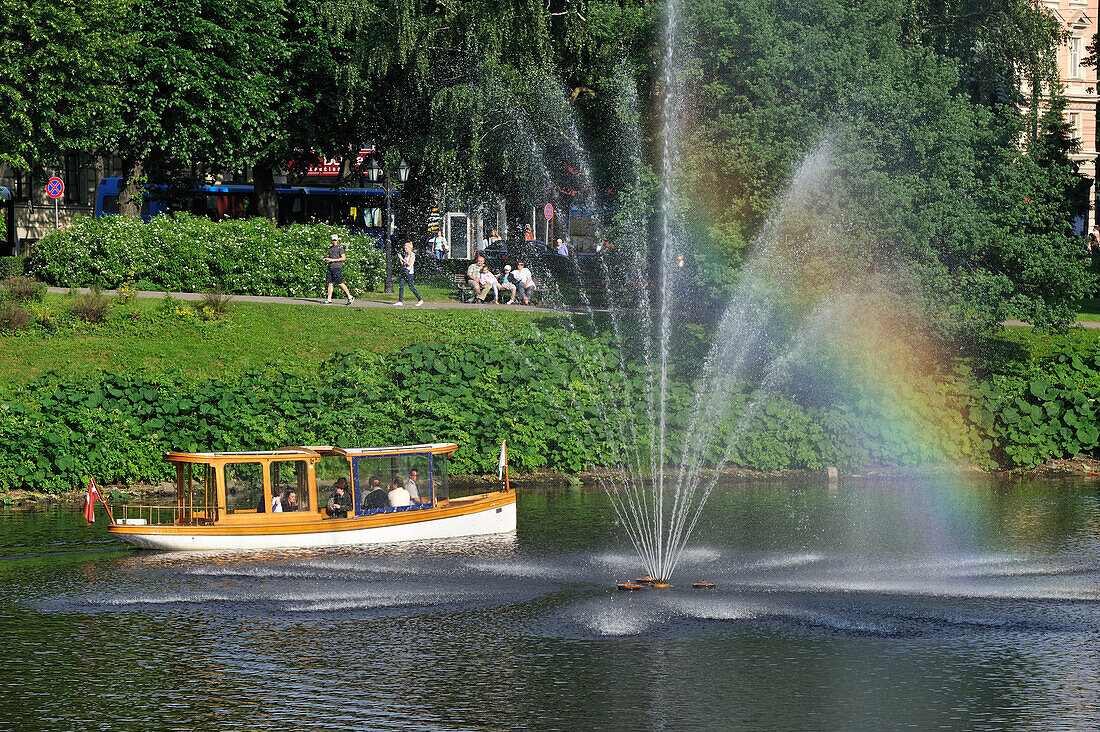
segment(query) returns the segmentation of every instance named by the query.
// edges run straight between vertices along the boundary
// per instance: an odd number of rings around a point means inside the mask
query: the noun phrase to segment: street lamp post
[[[392,195],[395,189],[392,173],[396,172],[398,181],[403,184],[407,181],[410,167],[406,161],[402,159],[396,170],[384,170],[373,157],[367,169],[368,175],[372,182],[377,182],[379,177],[382,177],[385,194],[385,207],[383,217],[383,227],[385,262],[385,278],[384,293],[393,294],[393,269],[392,262],[393,256],[392,227]]]

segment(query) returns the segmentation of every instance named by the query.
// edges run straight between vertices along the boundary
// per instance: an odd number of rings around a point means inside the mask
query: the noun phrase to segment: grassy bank
[[[515,472],[556,471],[569,474],[622,463],[624,443],[639,451],[638,461],[660,447],[645,428],[654,418],[648,399],[654,376],[646,367],[638,324],[619,324],[629,342],[622,350],[612,343],[605,326],[585,334],[591,319],[528,311],[459,308],[440,310],[239,303],[226,315],[210,304],[164,300],[113,301],[101,323],[87,323],[70,311],[92,299],[65,295],[27,304],[34,322],[18,333],[0,336],[0,443],[0,491],[19,489],[60,493],[78,488],[89,472],[108,484],[165,481],[164,451],[267,449],[290,444],[409,444],[451,440],[461,445],[450,466],[456,474],[494,472],[501,439],[508,438]],[[859,377],[859,365],[807,351],[765,391],[750,379],[725,384],[722,403],[711,405],[712,445],[731,445],[724,457],[709,450],[701,465],[724,464],[760,471],[842,469],[879,465],[904,469],[949,463],[1025,470],[1050,459],[1095,454],[1100,444],[1100,332],[1082,329],[1058,337],[1013,328],[967,364],[952,360],[938,368],[906,371],[904,390]],[[666,464],[676,464],[699,402],[697,386],[709,338],[697,328],[679,328],[668,367]]]
[[[38,307],[47,319],[52,315],[55,321],[51,327],[32,326],[24,333],[0,336],[0,388],[27,383],[51,369],[73,377],[91,376],[102,370],[154,374],[175,369],[193,378],[229,377],[249,369],[273,367],[297,373],[315,373],[319,364],[338,350],[362,350],[376,353],[393,352],[421,342],[457,342],[471,338],[510,338],[527,331],[531,323],[560,320],[557,316],[514,310],[348,308],[342,304],[328,306],[237,303],[227,318],[206,322],[197,313],[200,304],[176,301],[169,309],[162,300],[137,299],[124,306],[113,304],[105,323],[91,324],[63,317],[73,300],[71,295],[48,295]]]

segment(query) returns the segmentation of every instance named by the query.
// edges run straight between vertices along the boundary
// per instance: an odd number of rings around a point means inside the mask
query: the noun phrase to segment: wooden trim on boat
[[[451,499],[431,508],[337,519],[325,518],[323,511],[302,512],[301,521],[299,515],[275,513],[223,514],[217,524],[200,526],[190,525],[149,525],[137,526],[112,524],[107,528],[111,533],[143,535],[197,535],[210,536],[233,535],[272,535],[332,533],[370,528],[408,524],[473,514],[516,503],[516,494],[510,490]],[[234,520],[240,515],[244,520]]]

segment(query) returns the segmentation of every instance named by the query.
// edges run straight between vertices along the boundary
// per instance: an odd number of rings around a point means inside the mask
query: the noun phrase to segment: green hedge
[[[636,360],[624,364],[604,342],[564,331],[546,330],[522,342],[470,341],[459,345],[422,343],[389,355],[339,352],[324,363],[316,376],[250,371],[233,380],[192,380],[173,373],[152,378],[114,374],[83,382],[51,374],[0,396],[0,489],[22,488],[58,492],[81,486],[89,472],[105,483],[165,480],[171,476],[161,458],[165,451],[269,449],[291,444],[369,445],[453,441],[460,445],[451,468],[456,472],[493,473],[501,439],[508,438],[514,469],[575,471],[621,461],[616,445],[637,445],[641,465],[649,464],[649,414],[644,395],[645,370]],[[1027,468],[1053,457],[1096,453],[1100,444],[1100,349],[1095,345],[1067,345],[1040,358],[1011,363],[981,380],[965,369],[923,384],[918,400],[889,400],[850,389],[847,397],[821,403],[778,394],[763,394],[746,385],[731,394],[728,414],[717,424],[719,446],[738,431],[728,464],[763,470],[881,465],[905,467],[959,461],[991,468]],[[695,399],[690,358],[673,365],[668,392],[668,464],[675,464]],[[714,448],[705,458],[708,465],[722,460]]]
[[[49,234],[33,246],[26,259],[26,273],[54,286],[116,288],[130,277],[139,289],[203,293],[219,287],[234,294],[281,296],[317,296],[324,291],[326,265],[320,260],[326,256],[332,233],[340,233],[348,258],[344,271],[345,281],[355,294],[375,290],[383,279],[383,257],[368,236],[349,236],[346,230],[323,224],[276,227],[266,219],[212,221],[184,213],[156,217],[146,224],[137,219],[115,216],[78,220],[72,227]]]

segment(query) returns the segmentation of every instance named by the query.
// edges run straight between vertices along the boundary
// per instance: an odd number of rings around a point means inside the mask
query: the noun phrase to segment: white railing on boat
[[[195,525],[213,524],[213,518],[207,518],[206,512],[201,510],[183,509],[175,505],[157,505],[123,504],[112,507],[116,523],[120,525],[174,525],[178,524]],[[180,521],[181,514],[184,520]]]

